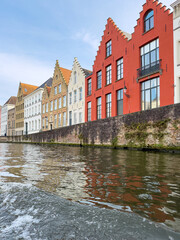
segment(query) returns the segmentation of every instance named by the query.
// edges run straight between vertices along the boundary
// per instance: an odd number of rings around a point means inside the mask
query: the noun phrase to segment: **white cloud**
[[[88,32],[82,31],[77,33],[76,33],[74,37],[73,38],[73,39],[80,40],[81,40],[89,45],[93,48],[93,50],[97,51],[97,49],[99,44],[99,40],[93,35]]]

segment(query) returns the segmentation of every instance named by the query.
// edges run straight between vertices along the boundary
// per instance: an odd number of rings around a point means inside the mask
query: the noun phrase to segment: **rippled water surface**
[[[0,239],[171,239],[180,239],[180,194],[180,155],[152,153],[145,152],[84,148],[42,145],[6,144],[0,143]]]

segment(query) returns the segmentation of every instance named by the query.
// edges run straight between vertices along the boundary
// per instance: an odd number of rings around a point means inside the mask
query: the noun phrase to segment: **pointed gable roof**
[[[22,90],[23,96],[25,96],[29,94],[38,88],[38,86],[31,85],[23,83],[20,83]]]
[[[61,72],[66,83],[68,86],[70,78],[71,74],[71,70],[70,70],[60,67]]]
[[[56,62],[55,68],[60,70],[61,73],[64,80],[67,85],[69,84],[69,82],[71,74],[72,71],[68,69],[60,67],[59,65],[59,61],[57,59]]]
[[[54,79],[50,78],[41,85],[40,86],[39,88],[44,88],[46,84],[49,88],[50,87],[52,86],[52,80]]]
[[[14,104],[15,106],[17,98],[18,97],[12,96],[7,100],[8,101],[4,104],[6,105],[7,104]]]

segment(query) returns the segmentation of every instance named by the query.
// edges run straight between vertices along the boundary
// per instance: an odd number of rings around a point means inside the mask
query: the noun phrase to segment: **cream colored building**
[[[180,0],[178,0],[171,4],[171,7],[174,9],[173,14],[173,21],[174,39],[174,90],[174,103],[180,103]]]
[[[68,125],[72,125],[80,123],[85,122],[85,77],[89,75],[92,72],[81,67],[77,59],[78,58],[74,58],[74,61],[71,75],[68,87]]]

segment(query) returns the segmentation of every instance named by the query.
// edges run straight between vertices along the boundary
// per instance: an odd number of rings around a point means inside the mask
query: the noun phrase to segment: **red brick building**
[[[132,35],[119,30],[111,18],[108,19],[93,66],[93,73],[86,78],[86,89],[85,120],[87,121],[130,113],[154,108],[172,104],[174,103],[174,94],[173,49],[173,15],[161,2],[150,0],[146,0]]]

